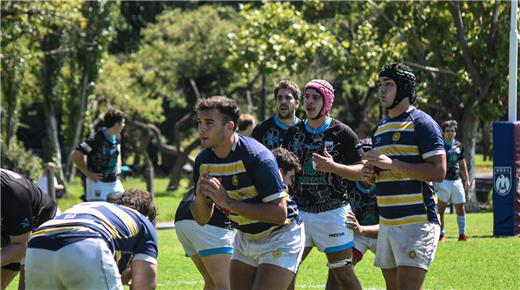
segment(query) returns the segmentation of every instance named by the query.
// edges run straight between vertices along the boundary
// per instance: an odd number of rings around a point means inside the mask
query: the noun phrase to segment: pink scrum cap
[[[331,109],[332,105],[334,101],[334,89],[332,85],[328,82],[324,80],[316,79],[309,81],[305,86],[305,90],[309,88],[315,89],[316,90],[320,93],[323,98],[323,106],[319,114],[318,118],[322,116],[328,114]]]

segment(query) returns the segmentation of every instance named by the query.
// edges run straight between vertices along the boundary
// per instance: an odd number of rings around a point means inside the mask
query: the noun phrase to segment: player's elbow
[[[444,164],[437,167],[437,170],[435,170],[435,173],[432,181],[435,182],[442,182],[444,179],[446,175],[446,170],[447,170],[445,165]]]
[[[285,224],[288,215],[286,207],[279,207],[275,216],[274,215],[273,223],[281,225],[281,224]]]

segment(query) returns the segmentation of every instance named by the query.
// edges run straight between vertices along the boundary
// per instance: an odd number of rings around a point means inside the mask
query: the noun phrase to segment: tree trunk
[[[168,174],[170,179],[166,190],[172,190],[178,188],[180,181],[182,177],[182,169],[184,165],[189,161],[189,154],[200,144],[200,140],[196,137],[184,150],[178,151],[177,158],[174,165]]]
[[[74,125],[73,134],[70,146],[69,146],[67,151],[69,151],[65,157],[65,177],[68,183],[72,178],[72,161],[70,157],[70,154],[75,147],[79,144],[84,123],[87,106],[87,102],[88,92],[87,88],[89,82],[87,73],[84,75],[82,86],[80,99],[80,112],[78,117],[75,121]]]
[[[476,138],[478,126],[478,119],[472,110],[470,106],[465,107],[462,119],[462,141],[461,141],[465,149],[466,155],[467,156],[466,161],[467,162],[469,178],[471,183],[471,186],[467,193],[467,197],[466,210],[469,212],[474,212],[479,210],[476,196],[475,185],[475,152]]]
[[[151,194],[152,192],[152,196],[154,196],[154,188],[153,184],[154,174],[154,165],[145,149],[142,153],[143,157],[144,155],[145,163],[144,178],[146,183],[147,189]]]
[[[57,112],[56,107],[59,103],[54,95],[54,91],[55,83],[61,69],[63,58],[62,60],[60,55],[45,54],[42,67],[41,76],[42,93],[44,98],[45,124],[46,126],[46,137],[50,147],[46,155],[51,157],[52,160],[59,165],[59,176],[63,178],[63,173],[61,151],[59,140],[59,128],[57,120]],[[41,42],[42,51],[51,51],[60,47],[60,37],[58,33],[52,33],[44,37],[44,38]]]

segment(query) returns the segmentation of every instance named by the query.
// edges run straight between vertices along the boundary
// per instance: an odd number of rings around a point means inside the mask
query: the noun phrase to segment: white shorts
[[[255,267],[265,263],[272,264],[282,268],[287,269],[296,274],[302,257],[305,237],[304,226],[292,223],[284,226],[264,237],[256,239],[250,238],[242,232],[238,231],[235,237],[235,251],[232,256],[232,260],[236,260],[249,265]]]
[[[437,193],[439,199],[445,203],[462,204],[466,203],[466,199],[465,194],[464,187],[461,179],[460,178],[456,180],[444,180],[441,182],[436,184],[438,192]]]
[[[372,238],[362,235],[356,234],[358,235],[354,235],[354,250],[358,252],[357,254],[362,256],[368,251],[366,250],[371,250],[375,255],[376,253],[377,242],[377,238]],[[358,261],[362,259],[358,258]]]
[[[392,269],[401,266],[407,266],[420,268],[427,270],[433,261],[435,254],[440,234],[440,225],[427,222],[425,223],[419,223],[397,226],[387,226],[380,224],[377,242],[376,256],[374,265],[383,269]]]
[[[124,289],[121,280],[120,274],[112,253],[103,239],[97,238],[91,238],[68,244],[57,251],[35,248],[28,248],[27,251],[25,269],[25,279],[26,289]]]
[[[119,179],[113,182],[105,183],[107,182],[95,182],[89,178],[86,178],[86,201],[105,201],[109,198],[115,197],[123,193],[124,191],[123,185]]]
[[[321,213],[313,213],[302,211],[300,213],[305,226],[305,235],[306,239],[305,243],[305,247],[311,247],[316,246],[320,252],[333,253],[345,250],[354,247],[354,235],[352,230],[347,228],[345,223],[346,217],[346,213],[351,210],[349,205]]]
[[[233,243],[234,235],[232,230],[222,228],[210,225],[200,226],[195,220],[182,220],[175,223],[175,229],[177,233],[177,236],[186,254],[186,256],[191,257],[195,255],[202,257],[218,254],[233,254]]]

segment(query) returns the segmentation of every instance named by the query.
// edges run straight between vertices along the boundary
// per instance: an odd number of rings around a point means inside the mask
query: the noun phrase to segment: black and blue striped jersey
[[[388,157],[410,163],[422,163],[426,158],[437,155],[445,154],[443,137],[439,126],[430,116],[413,107],[406,112],[395,118],[386,117],[380,121],[375,130],[372,138],[375,149]],[[376,178],[377,199],[380,215],[380,224],[391,226],[425,222],[439,223],[437,215],[438,211],[434,199],[433,187],[430,183],[419,181],[394,171],[381,170]]]
[[[235,134],[235,142],[230,153],[225,159],[221,159],[216,156],[212,149],[207,148],[200,152],[195,161],[194,176],[194,184],[197,184],[199,177],[206,174],[211,176],[220,178],[228,196],[233,199],[249,203],[267,203],[282,198],[286,198],[288,214],[286,224],[293,222],[300,222],[296,205],[288,195],[284,184],[281,178],[276,160],[271,152],[264,146],[254,139]],[[251,237],[264,237],[281,226],[279,225],[265,223],[234,213],[229,213],[228,217],[235,228]]]

